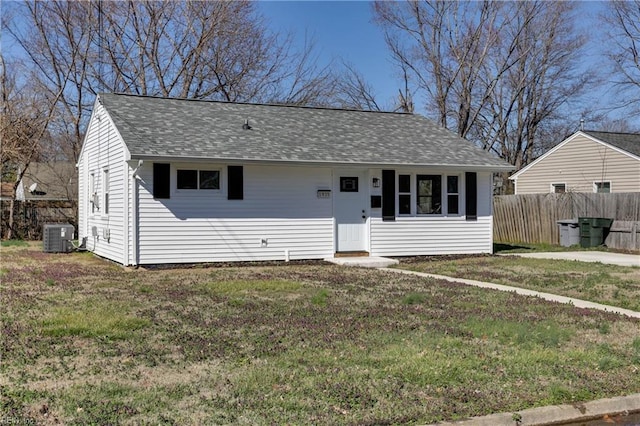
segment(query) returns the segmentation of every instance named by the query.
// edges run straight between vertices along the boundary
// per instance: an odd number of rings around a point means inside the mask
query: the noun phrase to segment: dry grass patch
[[[435,257],[418,257],[404,259],[399,267],[417,271],[497,283],[582,299],[632,310],[640,311],[640,268],[562,260],[537,259],[512,256],[485,256],[469,256],[452,259]]]
[[[35,246],[3,260],[2,294],[3,298],[0,380],[1,410],[13,422],[52,424],[415,424],[633,393],[640,387],[640,321],[520,296],[413,276],[317,264],[148,270],[127,270],[84,254],[44,255]],[[54,278],[55,265],[66,264],[67,276]],[[32,262],[24,256],[37,258],[40,272],[31,273]],[[584,270],[566,270],[577,278]]]

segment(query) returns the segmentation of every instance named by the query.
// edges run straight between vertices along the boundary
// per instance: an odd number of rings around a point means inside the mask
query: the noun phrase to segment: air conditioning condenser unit
[[[73,248],[72,242],[74,234],[74,229],[73,225],[67,224],[45,224],[43,231],[43,248],[44,252],[53,253],[62,253],[71,252]]]

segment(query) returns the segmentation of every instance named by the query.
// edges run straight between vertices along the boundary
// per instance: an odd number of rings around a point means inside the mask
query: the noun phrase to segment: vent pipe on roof
[[[249,126],[249,121],[250,120],[246,119],[244,124],[243,125],[243,129],[246,130],[250,130],[251,128],[250,124]]]
[[[584,118],[581,118],[580,123],[580,130],[583,131],[584,131],[584,125],[585,121]]]

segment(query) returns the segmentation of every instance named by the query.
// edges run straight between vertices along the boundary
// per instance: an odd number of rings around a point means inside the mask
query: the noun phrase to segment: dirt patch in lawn
[[[256,265],[143,270],[127,270],[85,254],[42,254],[37,247],[3,249],[2,281],[1,406],[4,421],[44,424],[399,424],[427,423],[553,404],[570,403],[637,392],[640,385],[640,321],[521,296],[420,277],[314,263],[293,265]],[[591,271],[565,270],[573,285]],[[467,258],[446,259],[474,270],[474,260]],[[490,270],[492,257],[477,259]],[[511,274],[527,274],[520,264]],[[57,273],[55,265],[64,265],[65,274]],[[538,275],[556,272],[539,267]]]

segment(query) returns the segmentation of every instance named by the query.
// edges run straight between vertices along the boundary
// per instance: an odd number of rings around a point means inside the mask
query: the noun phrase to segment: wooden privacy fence
[[[75,202],[71,201],[53,201],[40,200],[36,201],[15,201],[14,208],[13,239],[38,240],[42,239],[42,231],[44,223],[69,223],[73,225],[77,232],[77,207]],[[2,238],[6,237],[9,223],[10,201],[2,200],[1,207]]]
[[[615,220],[610,235],[606,242],[610,247],[637,250],[640,242],[637,234],[640,230],[640,193],[614,193],[610,194],[592,193],[566,193],[562,194],[531,194],[495,196],[493,204],[494,208],[494,240],[501,242],[543,243],[559,244],[559,232],[557,221],[564,219],[574,219],[580,217],[593,217],[610,218]]]

